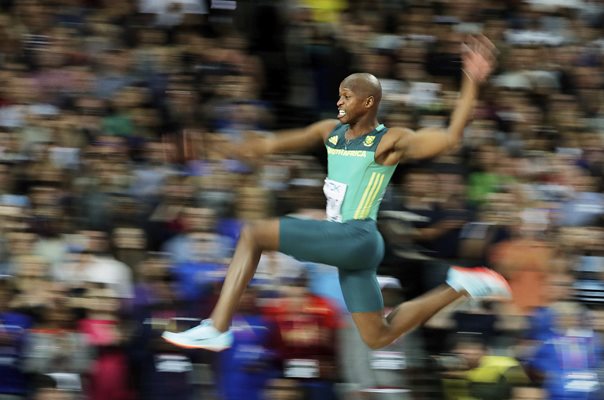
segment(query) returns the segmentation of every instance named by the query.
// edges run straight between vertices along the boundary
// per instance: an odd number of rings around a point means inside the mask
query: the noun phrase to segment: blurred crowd
[[[604,2],[597,0],[397,0],[238,0],[0,0],[0,400],[37,399],[145,400],[150,399],[300,400],[371,399],[603,399],[604,265]],[[410,127],[445,126],[456,99],[460,73],[460,45],[467,35],[487,34],[500,51],[498,68],[483,89],[462,147],[442,158],[399,168],[384,199],[379,224],[389,250],[378,274],[388,308],[443,283],[447,265],[488,265],[508,277],[515,298],[509,303],[467,301],[444,310],[417,330],[381,351],[369,351],[360,339],[343,304],[336,271],[331,267],[300,262],[280,254],[265,254],[234,321],[234,347],[218,354],[177,349],[160,340],[162,331],[188,328],[210,313],[243,222],[288,214],[322,218],[325,157],[324,151],[242,162],[228,152],[249,138],[335,116],[339,82],[351,72],[366,71],[378,76],[385,91],[379,117],[384,124]]]

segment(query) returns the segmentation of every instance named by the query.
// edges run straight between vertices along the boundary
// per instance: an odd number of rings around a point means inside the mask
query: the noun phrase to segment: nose
[[[340,97],[337,102],[336,104],[338,108],[339,107],[343,104],[343,101],[341,97]]]

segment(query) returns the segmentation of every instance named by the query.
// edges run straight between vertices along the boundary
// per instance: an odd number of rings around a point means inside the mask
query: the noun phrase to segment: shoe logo
[[[335,146],[336,145],[337,145],[338,140],[338,136],[332,136],[327,140]]]
[[[364,146],[369,147],[373,144],[375,140],[375,136],[371,135],[372,136],[366,136],[363,143]]]

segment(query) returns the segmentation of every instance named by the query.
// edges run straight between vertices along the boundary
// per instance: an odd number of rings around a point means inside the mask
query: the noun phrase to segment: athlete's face
[[[337,118],[343,123],[349,123],[354,122],[367,111],[368,107],[367,107],[369,99],[361,96],[343,83],[339,89],[339,98],[337,103],[338,111]]]

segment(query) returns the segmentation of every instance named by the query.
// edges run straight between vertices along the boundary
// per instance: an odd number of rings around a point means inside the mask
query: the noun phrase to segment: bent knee
[[[372,350],[378,350],[383,348],[391,344],[395,339],[385,334],[380,335],[370,336],[361,336],[364,343]]]
[[[363,338],[363,340],[368,347],[372,350],[378,350],[383,348],[389,345],[392,341],[393,340],[386,340],[383,338],[377,338],[367,339]]]
[[[248,222],[243,225],[240,231],[239,238],[240,241],[243,241],[258,248],[258,238],[260,229],[258,223],[254,222]]]
[[[245,242],[259,250],[269,250],[273,251],[278,249],[278,237],[279,239],[278,223],[271,221],[258,221],[256,222],[248,222],[241,228],[239,240]]]

